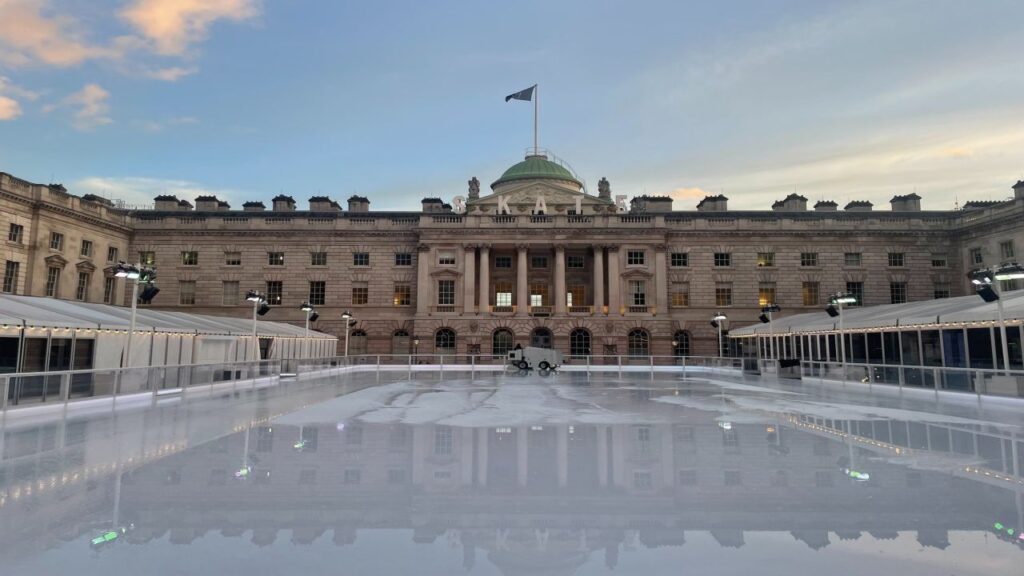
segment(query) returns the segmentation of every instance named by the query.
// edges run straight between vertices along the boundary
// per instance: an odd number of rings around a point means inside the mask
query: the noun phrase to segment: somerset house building
[[[259,290],[272,308],[263,319],[302,324],[306,316],[299,305],[309,302],[319,313],[315,329],[343,337],[349,312],[351,354],[405,354],[409,353],[502,354],[517,344],[553,347],[571,355],[715,355],[719,340],[710,318],[722,313],[726,331],[758,322],[762,305],[777,304],[784,315],[821,310],[831,293],[848,292],[864,307],[970,294],[969,270],[1016,260],[1024,242],[1024,182],[1017,182],[1006,201],[970,201],[955,209],[922,211],[918,194],[894,196],[885,210],[865,201],[808,203],[807,198],[793,193],[760,210],[730,209],[725,195],[707,196],[694,207],[676,210],[668,196],[617,197],[604,177],[593,195],[573,172],[546,154],[535,153],[510,167],[486,188],[474,176],[452,201],[429,197],[407,211],[374,211],[368,198],[353,195],[344,206],[328,196],[313,196],[301,205],[294,197],[278,195],[269,206],[254,200],[236,208],[213,196],[185,199],[160,195],[151,209],[124,209],[94,195],[76,196],[59,184],[36,184],[0,172],[0,226],[5,234],[2,292],[123,305],[129,304],[131,289],[113,273],[118,260],[156,267],[160,293],[143,307],[247,318],[253,311],[246,292]]]

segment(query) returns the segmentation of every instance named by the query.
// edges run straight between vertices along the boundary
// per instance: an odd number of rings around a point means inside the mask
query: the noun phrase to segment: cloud
[[[197,67],[169,67],[153,70],[149,70],[144,74],[150,78],[164,81],[173,82],[178,80],[183,77],[194,74],[199,71]]]
[[[152,43],[156,53],[167,56],[179,56],[185,54],[190,45],[203,41],[208,35],[210,26],[219,20],[243,21],[256,16],[260,12],[256,0],[137,0],[121,12],[120,16]]]
[[[14,98],[19,98],[23,100],[34,101],[39,98],[39,93],[25,89],[10,82],[8,78],[0,75],[0,121],[5,121],[12,120],[22,115],[22,109],[19,101]]]
[[[159,132],[168,127],[187,125],[198,124],[199,122],[198,118],[189,116],[180,116],[158,121],[154,120],[136,123],[145,130],[151,132]]]
[[[180,199],[194,200],[197,196],[214,195],[223,200],[231,200],[238,196],[238,192],[233,190],[209,188],[198,183],[186,180],[128,176],[124,177],[88,177],[74,182],[71,187],[71,191],[76,194],[92,193],[113,200],[119,200],[130,206],[150,206],[157,195],[167,194],[176,196]]]
[[[16,100],[0,95],[0,121],[7,121],[12,120],[20,116],[22,112],[20,105]]]
[[[92,83],[85,86],[80,90],[67,96],[58,105],[48,105],[42,109],[45,113],[64,107],[75,109],[72,125],[77,129],[85,131],[114,122],[109,116],[108,92],[97,84]]]
[[[73,17],[61,14],[48,15],[45,2],[29,0],[0,0],[0,64],[17,67],[39,64],[61,67],[73,66],[90,59],[117,57],[116,50],[92,44],[83,37],[82,31],[84,27]]]

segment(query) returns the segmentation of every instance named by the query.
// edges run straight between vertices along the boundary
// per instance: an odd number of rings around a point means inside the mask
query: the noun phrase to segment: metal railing
[[[104,398],[115,399],[131,396],[139,397],[167,395],[205,388],[209,390],[218,385],[227,385],[233,388],[244,383],[255,387],[258,381],[265,378],[279,378],[283,361],[277,360],[249,362],[121,368],[0,374],[0,386],[4,390],[0,402],[0,411],[16,407],[60,405]]]
[[[816,361],[800,361],[800,377],[805,380],[827,380],[858,383],[870,386],[877,384],[902,388],[968,393],[983,395],[1024,398],[1024,371],[972,368],[960,368],[859,363],[847,363]]]

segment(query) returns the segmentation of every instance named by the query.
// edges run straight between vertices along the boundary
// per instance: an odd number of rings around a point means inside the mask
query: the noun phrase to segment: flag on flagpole
[[[536,85],[535,85],[528,88],[510,95],[506,96],[505,101],[508,102],[513,99],[520,100],[528,101],[532,101]]]

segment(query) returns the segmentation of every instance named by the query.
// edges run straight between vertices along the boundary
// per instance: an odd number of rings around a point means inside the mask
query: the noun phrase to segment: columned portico
[[[517,245],[517,264],[516,271],[517,275],[516,292],[516,316],[527,316],[529,311],[528,271],[528,247],[525,245]]]

